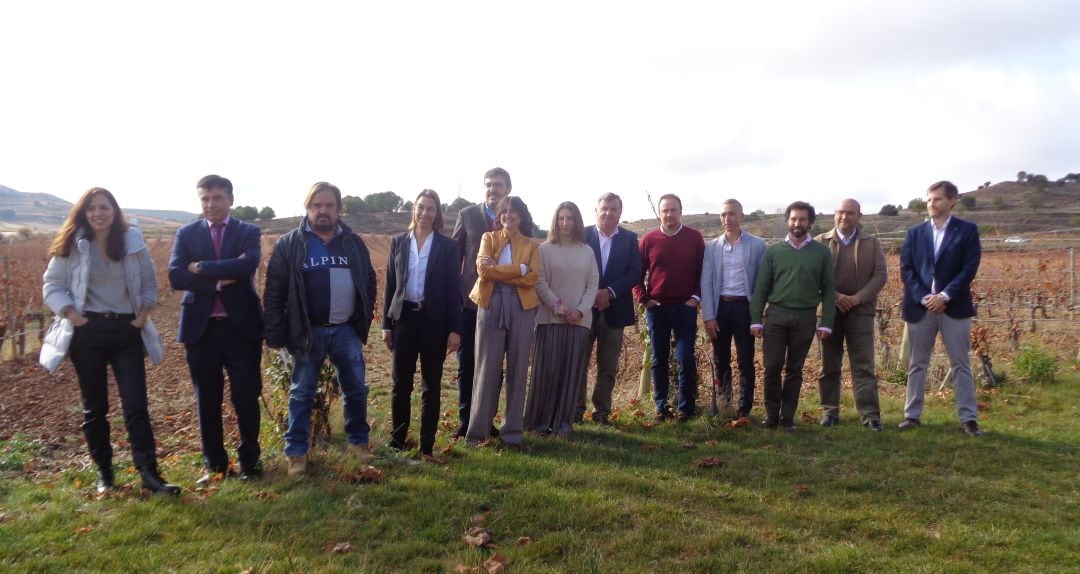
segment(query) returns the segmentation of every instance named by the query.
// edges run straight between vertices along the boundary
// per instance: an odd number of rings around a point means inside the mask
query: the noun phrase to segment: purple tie
[[[226,225],[222,222],[211,224],[211,232],[215,255],[216,260],[221,258],[223,231]],[[227,314],[220,296],[220,290],[215,298],[210,317],[225,317]]]

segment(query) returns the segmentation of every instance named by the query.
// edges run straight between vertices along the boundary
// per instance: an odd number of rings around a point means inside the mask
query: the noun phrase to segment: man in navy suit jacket
[[[592,421],[607,425],[612,406],[612,393],[615,384],[618,364],[622,348],[624,327],[637,323],[631,288],[641,280],[642,270],[637,235],[618,226],[622,211],[622,199],[614,193],[607,193],[600,197],[596,209],[597,225],[586,227],[584,240],[593,249],[600,274],[600,279],[594,305],[589,351],[591,357],[595,341],[597,360],[596,382],[592,394]],[[586,406],[587,381],[582,381],[576,407],[576,420],[582,419]]]
[[[911,349],[911,360],[908,372],[905,419],[899,426],[902,431],[918,427],[924,403],[924,392],[927,370],[937,333],[941,334],[951,364],[958,413],[962,428],[969,436],[982,436],[977,421],[977,405],[969,354],[972,317],[976,314],[971,292],[971,284],[976,275],[981,257],[981,247],[977,228],[973,223],[951,216],[958,197],[957,187],[948,180],[934,183],[927,191],[927,207],[930,220],[909,229],[901,250],[901,270],[904,286],[902,315],[907,324]]]
[[[232,183],[224,177],[209,175],[198,181],[197,188],[204,218],[177,229],[169,264],[169,280],[173,289],[186,291],[182,299],[178,338],[185,345],[186,357],[195,391],[204,459],[208,473],[197,482],[202,485],[231,474],[223,437],[222,408],[225,370],[229,374],[231,398],[236,414],[240,437],[237,453],[242,478],[252,478],[261,474],[259,438],[260,413],[258,400],[262,385],[260,365],[263,324],[261,306],[252,280],[261,257],[261,232],[259,228],[229,216],[233,200]]]

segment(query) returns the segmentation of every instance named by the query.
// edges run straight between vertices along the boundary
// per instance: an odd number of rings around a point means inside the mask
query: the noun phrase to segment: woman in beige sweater
[[[541,302],[536,321],[531,382],[525,414],[525,428],[542,434],[564,435],[571,432],[580,385],[585,381],[592,314],[591,310],[598,286],[599,275],[593,250],[584,241],[584,226],[580,211],[573,202],[563,202],[556,210],[546,242],[539,247],[541,263],[536,290]]]

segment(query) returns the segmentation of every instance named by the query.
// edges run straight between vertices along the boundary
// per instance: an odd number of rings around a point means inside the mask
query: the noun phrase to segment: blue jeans
[[[654,400],[658,412],[663,412],[668,408],[670,342],[673,331],[676,339],[676,359],[679,365],[677,407],[679,412],[688,415],[694,415],[697,389],[696,379],[697,371],[695,353],[695,342],[697,327],[697,308],[681,303],[658,305],[646,310],[646,320],[652,343],[652,372],[654,388]]]
[[[343,395],[345,430],[349,444],[368,445],[370,427],[367,418],[367,401],[368,389],[365,383],[365,362],[362,350],[363,346],[356,331],[351,325],[345,324],[329,327],[311,325],[310,348],[306,354],[293,355],[294,363],[290,388],[288,429],[285,434],[285,455],[290,456],[306,455],[310,445],[310,421],[318,379],[318,374],[325,358],[329,357],[337,372],[337,381]]]

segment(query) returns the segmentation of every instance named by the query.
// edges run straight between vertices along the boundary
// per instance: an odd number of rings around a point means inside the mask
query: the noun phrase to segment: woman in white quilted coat
[[[157,303],[156,270],[139,230],[128,226],[113,195],[107,189],[96,187],[87,191],[74,205],[49,250],[51,258],[44,276],[43,296],[45,304],[58,316],[43,345],[40,362],[53,372],[65,356],[69,356],[76,371],[81,394],[84,421],[82,426],[90,455],[100,471],[98,493],[107,493],[115,488],[108,416],[108,366],[112,367],[119,394],[134,465],[140,472],[143,488],[152,492],[179,494],[180,489],[161,478],[156,463],[156,446],[149,417],[144,353],[155,363],[159,362],[163,351],[160,337],[148,316]]]

